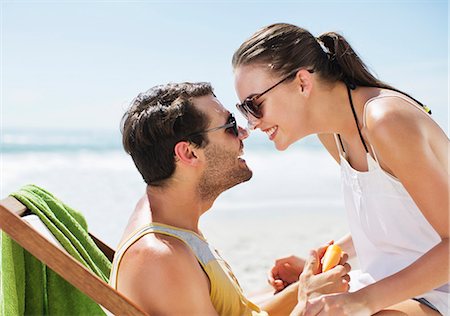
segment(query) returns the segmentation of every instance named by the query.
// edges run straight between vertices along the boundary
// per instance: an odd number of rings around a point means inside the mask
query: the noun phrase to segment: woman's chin
[[[290,143],[282,142],[280,142],[276,141],[275,143],[274,141],[275,147],[278,151],[285,151],[290,145]]]

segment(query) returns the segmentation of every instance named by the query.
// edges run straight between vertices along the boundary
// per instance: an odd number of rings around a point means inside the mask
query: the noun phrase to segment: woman
[[[388,313],[387,308],[411,315],[448,315],[449,283],[449,199],[448,138],[431,117],[428,109],[418,101],[375,78],[343,37],[333,32],[324,34],[316,38],[306,30],[290,24],[274,24],[261,29],[239,47],[233,57],[236,90],[241,102],[236,106],[247,119],[250,127],[265,132],[278,150],[284,150],[296,141],[310,134],[317,134],[324,147],[340,165],[346,206],[351,233],[337,242],[350,256],[357,256],[362,271],[352,279],[351,288],[354,292],[326,296],[309,302],[306,315],[363,315]],[[294,257],[278,261],[273,270],[273,284],[279,290],[297,278],[303,267],[303,260]]]

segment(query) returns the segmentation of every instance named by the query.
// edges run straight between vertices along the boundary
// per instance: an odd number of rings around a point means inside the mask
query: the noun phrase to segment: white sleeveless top
[[[391,275],[410,265],[441,241],[441,238],[424,216],[400,181],[383,170],[378,163],[375,152],[372,147],[375,159],[367,152],[368,172],[361,172],[353,169],[347,160],[335,134],[337,146],[339,151],[343,192],[349,225],[355,249],[361,270],[351,274],[350,289],[354,291]],[[449,316],[449,283],[439,288],[418,296],[426,299],[438,309],[441,314]],[[409,99],[397,94],[390,94],[376,97],[369,100],[364,106],[363,123],[365,127],[365,108],[370,101],[384,97],[398,97],[423,110],[420,106],[414,103]]]

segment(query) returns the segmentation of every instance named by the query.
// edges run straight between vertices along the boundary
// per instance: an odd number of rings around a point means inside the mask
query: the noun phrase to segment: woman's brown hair
[[[291,24],[277,23],[265,27],[256,32],[237,49],[232,58],[232,65],[234,69],[247,65],[259,65],[267,67],[272,73],[281,77],[286,76],[297,69],[311,69],[320,76],[322,80],[329,82],[342,81],[351,88],[358,86],[375,87],[393,90],[406,95],[422,105],[422,104],[405,93],[396,89],[375,77],[342,35],[334,32],[327,32],[316,38],[307,30]]]

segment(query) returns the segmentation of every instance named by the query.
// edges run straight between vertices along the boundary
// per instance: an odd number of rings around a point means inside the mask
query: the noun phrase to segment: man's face
[[[245,161],[240,157],[243,153],[243,141],[247,136],[246,132],[241,128],[238,137],[229,130],[222,128],[206,133],[209,142],[204,149],[204,153],[206,161],[206,166],[200,179],[199,184],[199,192],[201,197],[206,200],[210,199],[214,199],[222,192],[238,184],[249,180],[252,176],[252,172],[248,167]],[[225,109],[216,98],[211,95],[194,99],[194,104],[209,117],[210,123],[208,129],[224,125],[228,123],[230,112]]]

